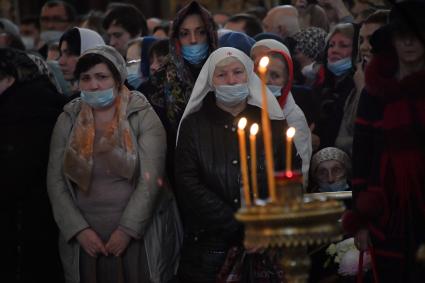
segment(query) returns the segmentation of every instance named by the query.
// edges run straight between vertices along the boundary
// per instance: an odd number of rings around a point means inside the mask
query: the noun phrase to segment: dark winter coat
[[[240,189],[241,185],[241,176],[239,162],[239,152],[237,132],[237,123],[241,117],[246,117],[248,121],[247,129],[254,122],[258,123],[261,130],[261,110],[254,106],[248,105],[245,110],[236,117],[216,106],[213,94],[211,92],[205,99],[201,110],[189,115],[182,123],[180,130],[176,152],[175,174],[177,186],[176,191],[183,218],[185,229],[185,235],[180,266],[180,275],[184,282],[215,282],[215,277],[224,262],[228,248],[233,245],[242,245],[242,225],[236,221],[234,214],[241,205]],[[272,121],[272,129],[275,163],[275,167],[281,169],[284,153],[283,134],[287,124],[283,121]],[[259,132],[257,139],[258,174],[260,195],[267,198],[266,176],[262,136]]]

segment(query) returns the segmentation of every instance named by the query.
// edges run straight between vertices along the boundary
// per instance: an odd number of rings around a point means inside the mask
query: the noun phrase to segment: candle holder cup
[[[289,176],[285,173],[279,172],[275,174],[276,192],[276,202],[268,202],[263,206],[242,207],[236,214],[236,219],[245,225],[245,234],[244,245],[249,246],[259,246],[266,249],[270,249],[282,255],[280,262],[284,270],[287,282],[292,283],[308,282],[308,275],[310,267],[310,259],[307,252],[309,246],[331,243],[342,239],[342,231],[339,220],[345,208],[341,201],[320,196],[304,195],[302,186],[303,182],[302,174],[295,172]]]

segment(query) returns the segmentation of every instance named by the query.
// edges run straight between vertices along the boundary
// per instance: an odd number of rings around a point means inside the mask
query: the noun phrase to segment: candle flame
[[[238,123],[238,128],[242,130],[246,127],[247,123],[247,119],[244,117],[240,119]]]
[[[259,63],[259,66],[262,68],[266,68],[269,63],[269,61],[270,61],[268,56],[263,56],[265,57],[262,57]]]
[[[256,135],[258,133],[259,127],[257,123],[256,123],[252,124],[252,125],[250,129],[250,134],[252,135]]]
[[[296,131],[294,127],[290,127],[286,132],[286,136],[289,138],[293,138],[295,134]]]

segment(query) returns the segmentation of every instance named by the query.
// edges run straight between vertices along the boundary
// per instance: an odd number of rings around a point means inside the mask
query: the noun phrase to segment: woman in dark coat
[[[203,65],[209,56],[217,47],[217,34],[216,27],[210,12],[194,0],[179,11],[174,19],[170,39],[170,53],[164,66],[159,70],[147,81],[140,86],[138,90],[146,96],[161,120],[167,132],[167,171],[172,182],[174,148],[176,139],[176,134],[179,123],[186,106],[189,100],[194,84]]]
[[[260,81],[253,71],[253,62],[243,52],[231,47],[224,47],[213,52],[205,64],[194,87],[190,100],[183,116],[179,132],[176,151],[176,192],[184,220],[185,228],[185,235],[179,270],[180,282],[215,282],[218,273],[225,260],[229,248],[233,246],[242,246],[242,225],[235,220],[234,214],[243,202],[240,195],[241,182],[236,125],[241,117],[248,118],[248,129],[253,122],[261,124],[261,86]],[[286,126],[280,106],[272,94],[267,90],[269,115],[271,119],[275,164],[276,169],[282,169],[284,154],[283,134]],[[261,134],[257,139],[258,149],[258,171],[260,194],[261,198],[267,198],[263,147]],[[248,248],[248,252],[255,249]]]
[[[416,261],[416,253],[419,245],[425,243],[425,153],[424,149],[425,139],[425,69],[424,20],[425,6],[423,2],[408,1],[395,5],[390,14],[390,23],[387,27],[376,32],[372,38],[373,51],[381,51],[374,55],[366,70],[366,90],[360,99],[356,123],[353,150],[353,187],[355,210],[346,215],[344,225],[347,231],[355,234],[357,246],[362,250],[366,250],[373,246],[377,270],[380,282],[425,282],[424,273],[420,274]]]
[[[320,148],[331,147],[335,146],[344,113],[349,105],[347,105],[348,99],[353,92],[355,93],[355,86],[353,77],[355,69],[355,60],[357,52],[357,48],[358,28],[352,24],[347,23],[345,24],[339,24],[335,26],[328,36],[328,40],[326,50],[326,57],[324,66],[325,70],[325,77],[323,85],[317,87],[316,90],[319,96],[320,106],[318,119],[314,133],[318,135],[320,139]]]
[[[0,215],[3,230],[0,234],[0,240],[3,246],[3,256],[6,260],[2,262],[1,282],[61,282],[63,279],[56,241],[58,233],[52,215],[46,188],[46,173],[50,136],[56,120],[66,102],[65,97],[58,93],[56,89],[47,76],[41,74],[37,66],[24,52],[8,48],[0,50],[0,158],[2,166],[0,173],[0,185],[2,189]]]

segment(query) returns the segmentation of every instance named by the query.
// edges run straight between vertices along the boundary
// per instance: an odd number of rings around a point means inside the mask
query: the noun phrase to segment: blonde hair
[[[336,34],[339,33],[353,40],[354,42],[354,34],[355,32],[353,24],[349,23],[341,23],[334,26],[329,33],[326,39],[327,44],[331,38]]]

